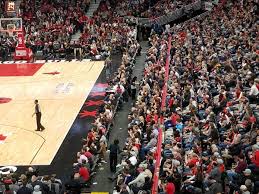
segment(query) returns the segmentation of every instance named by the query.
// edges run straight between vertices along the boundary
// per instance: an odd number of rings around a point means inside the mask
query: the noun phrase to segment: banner
[[[9,13],[15,12],[15,1],[6,1],[5,8],[5,10],[8,14]]]
[[[15,61],[18,60],[24,60],[29,61],[33,58],[33,54],[31,49],[30,48],[22,47],[18,48],[20,47],[16,47],[15,52],[13,57]]]
[[[23,50],[16,50],[15,52],[15,56],[20,57],[26,57],[27,55],[27,50],[25,49],[21,49]]]

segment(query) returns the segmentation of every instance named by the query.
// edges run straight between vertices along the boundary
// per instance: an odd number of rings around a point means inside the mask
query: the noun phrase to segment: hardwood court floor
[[[73,62],[56,62],[41,64],[11,64],[7,65],[0,64],[0,166],[9,165],[49,165],[51,163],[82,106],[85,100],[101,72],[104,66],[104,61],[86,62],[81,62],[75,61]],[[42,124],[46,129],[42,132],[36,132],[36,118],[31,116],[34,111],[34,100],[38,98],[42,113]]]

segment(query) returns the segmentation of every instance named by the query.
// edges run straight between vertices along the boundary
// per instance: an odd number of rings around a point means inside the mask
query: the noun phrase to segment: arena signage
[[[6,11],[8,13],[16,12],[15,11],[15,1],[7,1],[5,5]]]

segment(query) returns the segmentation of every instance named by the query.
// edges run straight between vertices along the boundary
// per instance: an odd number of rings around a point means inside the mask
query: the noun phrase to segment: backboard
[[[9,34],[9,36],[14,36],[12,35],[16,32],[21,32],[23,28],[22,19],[23,18],[0,18],[0,33],[3,34]]]

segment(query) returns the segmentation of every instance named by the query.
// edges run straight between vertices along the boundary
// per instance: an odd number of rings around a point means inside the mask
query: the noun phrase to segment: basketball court
[[[71,127],[83,104],[100,74],[104,66],[104,61],[86,61],[59,62],[12,64],[0,64],[0,166],[11,165],[50,165],[57,152]],[[43,132],[36,132],[36,118],[32,116],[34,109],[34,100],[38,98],[42,114],[41,124],[46,128]]]

